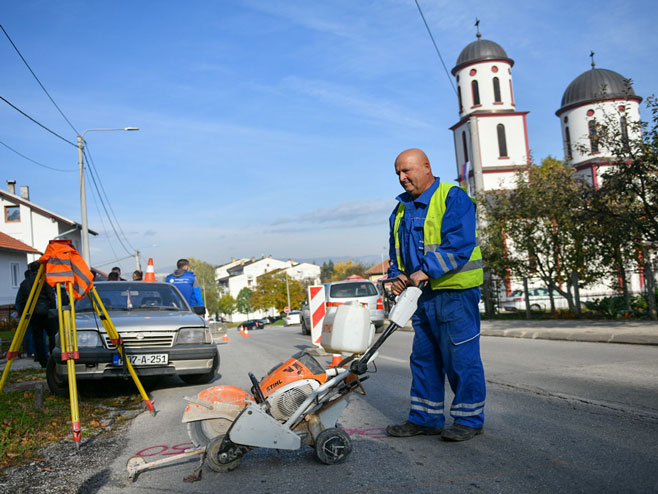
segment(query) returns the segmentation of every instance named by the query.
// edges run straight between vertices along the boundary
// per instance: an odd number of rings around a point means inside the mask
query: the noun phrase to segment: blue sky
[[[143,261],[153,256],[157,271],[170,268],[178,257],[196,257],[218,264],[240,257],[267,255],[292,259],[380,255],[387,244],[387,218],[401,189],[392,170],[394,157],[405,148],[420,147],[429,155],[435,174],[450,182],[457,176],[450,126],[458,121],[457,99],[438,59],[413,0],[225,1],[186,3],[169,1],[111,2],[25,0],[2,5],[0,21],[57,103],[79,131],[94,128],[137,126],[140,132],[90,132],[85,137],[114,212],[131,247],[141,250]],[[658,44],[656,7],[648,1],[548,2],[503,0],[496,2],[419,0],[449,70],[463,48],[475,39],[474,18],[480,17],[483,38],[498,42],[515,62],[513,73],[517,111],[528,111],[530,148],[535,159],[562,154],[559,122],[554,113],[569,82],[589,68],[589,51],[595,50],[597,67],[614,70],[633,80],[636,93],[646,98],[655,92],[658,75],[654,53]],[[1,178],[30,186],[32,201],[79,222],[80,216],[78,175],[41,168],[0,146]],[[5,37],[0,32],[0,95],[67,139],[75,141],[75,134],[44,94]],[[45,165],[76,170],[77,150],[43,130],[0,101],[0,141]],[[91,239],[92,264],[99,265],[127,256],[97,208],[92,187],[88,182],[89,224],[102,234]],[[133,259],[118,262],[125,272],[134,269]]]

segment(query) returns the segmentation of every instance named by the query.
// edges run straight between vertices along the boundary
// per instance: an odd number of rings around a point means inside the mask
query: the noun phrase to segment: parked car
[[[546,311],[551,309],[549,290],[545,288],[528,288],[530,309],[536,311]],[[519,289],[513,291],[510,295],[502,300],[501,305],[504,310],[509,312],[526,310],[525,301],[525,296],[524,291]],[[568,303],[566,299],[557,292],[553,290],[553,297],[556,309],[564,309],[568,308]]]
[[[284,319],[284,326],[296,325],[301,323],[301,313],[298,311],[292,311],[288,313],[287,313]]]
[[[342,281],[325,283],[325,296],[327,313],[334,308],[347,302],[354,301],[364,304],[369,310],[371,322],[373,323],[377,332],[382,332],[385,322],[385,314],[382,296],[373,282],[366,280],[351,280],[349,281]]]
[[[247,320],[243,322],[238,325],[238,329],[239,329],[241,325],[244,329],[252,330],[257,329],[263,329],[265,325],[261,320],[257,320],[255,319],[253,320]]]
[[[198,313],[206,313],[203,307],[191,309],[175,285],[158,282],[124,282],[95,282],[94,286],[113,323],[124,343],[124,348],[139,376],[153,376],[176,375],[189,384],[201,384],[210,382],[215,378],[220,360],[217,346],[213,341],[208,323]],[[96,313],[91,306],[89,297],[77,301],[75,305],[79,358],[76,362],[76,378],[82,380],[98,379],[108,377],[128,377],[129,373],[123,364],[116,346],[112,343]],[[59,334],[56,339],[56,345],[48,362],[46,373],[49,389],[55,394],[68,396],[67,368],[66,363],[61,361]]]

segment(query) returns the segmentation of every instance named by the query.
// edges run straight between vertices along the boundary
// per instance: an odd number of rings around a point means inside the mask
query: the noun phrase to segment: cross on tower
[[[591,57],[591,64],[592,68],[595,68],[595,64],[594,59],[595,52],[591,51],[589,56]]]
[[[476,36],[479,40],[482,36],[479,30],[479,27],[480,21],[476,16],[476,20],[475,25],[477,31]]]

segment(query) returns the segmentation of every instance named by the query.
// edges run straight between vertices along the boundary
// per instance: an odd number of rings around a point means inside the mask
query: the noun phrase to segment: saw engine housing
[[[327,380],[327,375],[321,364],[309,354],[302,351],[294,355],[287,361],[274,367],[259,383],[260,390],[268,403],[273,417],[279,420],[284,421],[288,419],[311,393]]]

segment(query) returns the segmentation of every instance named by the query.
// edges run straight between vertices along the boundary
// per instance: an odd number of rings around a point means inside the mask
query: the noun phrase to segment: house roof
[[[383,273],[381,272],[386,273],[387,270],[389,266],[389,259],[386,259],[381,263],[374,265],[368,269],[365,273],[367,275],[377,275]]]
[[[0,250],[18,252],[32,253],[41,254],[41,252],[34,248],[4,233],[0,232]]]
[[[21,204],[43,215],[73,227],[82,227],[79,223],[57,214],[42,207],[37,205],[30,201],[4,190],[0,190],[0,196],[3,196],[9,200],[16,203]],[[89,234],[98,235],[96,231],[89,229]]]

